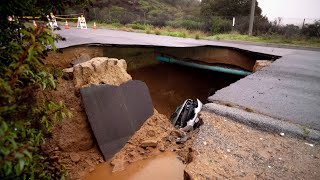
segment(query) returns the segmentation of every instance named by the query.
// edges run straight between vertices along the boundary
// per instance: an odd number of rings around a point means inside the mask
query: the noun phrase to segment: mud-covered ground
[[[186,170],[192,179],[283,179],[320,179],[320,145],[314,142],[309,142],[305,140],[289,137],[285,134],[283,135],[261,131],[208,112],[202,112],[201,117],[204,123],[196,137],[192,146],[193,152],[193,161],[187,166]]]

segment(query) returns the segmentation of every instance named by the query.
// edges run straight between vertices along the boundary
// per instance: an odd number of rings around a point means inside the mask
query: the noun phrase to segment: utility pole
[[[250,17],[249,28],[249,36],[252,36],[253,26],[254,21],[255,7],[256,0],[252,0],[251,11]]]

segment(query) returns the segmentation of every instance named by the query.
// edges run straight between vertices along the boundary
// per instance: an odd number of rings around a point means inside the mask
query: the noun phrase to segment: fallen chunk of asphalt
[[[153,105],[148,88],[144,82],[135,80],[133,81],[129,81],[118,86],[106,85],[107,84],[99,85],[95,85],[83,88],[80,90],[84,106],[92,129],[101,151],[105,159],[109,159],[118,151],[122,148],[129,139],[153,113]]]

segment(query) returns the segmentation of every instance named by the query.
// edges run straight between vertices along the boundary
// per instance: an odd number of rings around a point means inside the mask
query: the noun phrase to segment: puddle
[[[184,171],[185,165],[181,161],[177,159],[177,155],[172,152],[166,152],[159,155],[149,159],[138,161],[134,163],[129,165],[126,170],[119,172],[112,173],[112,167],[108,162],[98,165],[94,171],[87,175],[84,179],[87,180],[144,180],[148,179],[157,180],[184,180]]]

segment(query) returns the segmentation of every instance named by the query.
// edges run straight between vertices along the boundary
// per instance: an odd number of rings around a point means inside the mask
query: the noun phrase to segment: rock
[[[170,132],[170,135],[177,137],[184,137],[185,135],[185,133],[181,131],[177,130],[174,130]]]
[[[158,143],[156,140],[145,140],[139,145],[144,148],[149,147],[156,147]]]
[[[257,72],[258,71],[264,67],[267,66],[273,62],[274,61],[266,60],[256,60],[256,62],[253,68],[253,72]]]
[[[76,153],[70,153],[70,157],[73,162],[77,162],[80,161],[80,155]]]
[[[203,143],[206,147],[207,143],[205,140]]]
[[[94,163],[89,159],[85,159],[85,162],[90,166],[94,166]]]
[[[153,130],[149,130],[147,133],[148,136],[150,137],[154,137],[155,135],[155,131]]]
[[[94,168],[90,168],[89,171],[90,173],[94,171]]]
[[[158,151],[164,152],[165,150],[165,149],[163,144],[160,144],[158,149],[160,150]]]
[[[115,159],[110,163],[113,167],[114,165],[112,172],[114,172],[123,171],[125,168],[124,163],[126,163],[122,160],[118,159]]]
[[[132,78],[126,71],[126,63],[124,59],[119,60],[112,58],[101,57],[97,57],[83,63],[77,64],[74,67],[73,76],[74,74],[74,83],[76,88],[80,88],[92,84],[108,84],[117,86],[132,79]]]
[[[65,69],[61,70],[63,71],[63,79],[68,80],[72,80],[73,78],[73,67]]]

